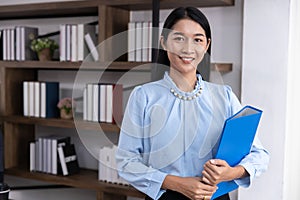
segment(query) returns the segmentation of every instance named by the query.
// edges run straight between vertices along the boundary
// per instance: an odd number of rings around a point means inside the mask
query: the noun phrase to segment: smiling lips
[[[187,64],[191,64],[194,59],[195,61],[195,58],[191,57],[180,57],[179,55],[179,57],[183,62],[183,63]]]

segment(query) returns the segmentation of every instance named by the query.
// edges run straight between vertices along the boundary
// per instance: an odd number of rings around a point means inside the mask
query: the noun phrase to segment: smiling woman
[[[268,153],[261,144],[258,138],[255,139],[250,153],[236,166],[229,166],[226,161],[214,159],[217,150],[224,121],[242,108],[241,104],[229,86],[219,85],[207,82],[202,79],[201,75],[197,73],[197,67],[206,53],[210,53],[211,39],[211,33],[209,23],[201,11],[196,8],[190,7],[185,8],[181,7],[172,11],[165,22],[160,41],[161,47],[159,51],[158,62],[170,68],[161,80],[145,84],[134,89],[129,99],[123,119],[116,158],[118,166],[119,175],[136,188],[147,195],[146,199],[173,200],[209,200],[217,189],[217,184],[224,181],[234,180],[240,186],[248,187],[253,178],[259,175],[266,170],[269,160]],[[214,200],[229,200],[229,194],[224,194]]]

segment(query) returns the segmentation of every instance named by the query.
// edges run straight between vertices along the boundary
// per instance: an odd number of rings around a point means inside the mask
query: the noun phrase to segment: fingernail
[[[215,160],[211,159],[210,162],[213,164],[215,164]]]

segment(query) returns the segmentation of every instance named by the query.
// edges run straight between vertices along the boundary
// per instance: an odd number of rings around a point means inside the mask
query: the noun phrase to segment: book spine
[[[60,146],[57,148],[60,162],[62,168],[62,172],[64,176],[68,175],[68,170],[66,165],[65,158],[63,150],[63,148],[64,147]]]
[[[23,84],[23,112],[24,116],[29,116],[29,85],[27,81],[24,81]]]

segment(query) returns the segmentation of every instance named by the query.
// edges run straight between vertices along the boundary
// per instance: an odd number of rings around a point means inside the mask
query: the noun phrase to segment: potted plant
[[[67,97],[62,99],[58,102],[57,106],[60,110],[60,117],[64,119],[72,119],[73,117],[73,111],[74,111],[76,106],[75,105],[75,101],[71,98]]]
[[[50,60],[52,59],[53,53],[59,47],[57,43],[53,40],[48,38],[39,38],[32,40],[31,45],[31,49],[35,52],[37,52],[39,60],[41,61],[45,61]]]

